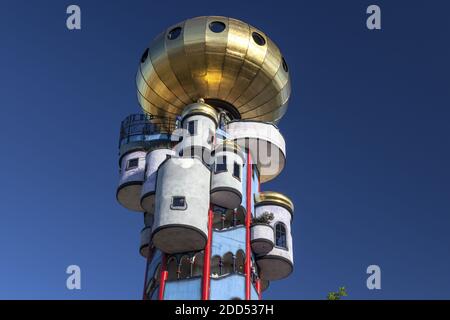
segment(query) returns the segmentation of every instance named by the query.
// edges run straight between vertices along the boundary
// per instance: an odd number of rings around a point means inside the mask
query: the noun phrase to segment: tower
[[[141,232],[140,254],[147,259],[143,299],[260,299],[269,282],[287,277],[293,271],[293,247],[291,228],[294,206],[289,197],[277,192],[261,191],[260,186],[278,176],[285,166],[286,154],[285,141],[277,126],[286,111],[290,94],[289,70],[286,62],[277,46],[261,31],[239,20],[217,16],[206,16],[186,20],[169,28],[156,37],[142,55],[136,77],[138,101],[144,113],[130,115],[121,123],[119,149],[120,180],[116,195],[118,202],[126,208],[143,215],[144,227]]]

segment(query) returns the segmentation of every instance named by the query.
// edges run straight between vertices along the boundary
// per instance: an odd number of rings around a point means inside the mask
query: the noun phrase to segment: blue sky
[[[280,191],[290,196],[297,207],[293,224],[295,271],[288,279],[272,283],[264,297],[278,299],[323,299],[328,292],[344,285],[353,299],[389,299],[450,298],[450,165],[450,80],[449,5],[442,1],[169,1],[41,1],[37,4],[12,0],[0,2],[0,115],[2,119],[0,229],[0,298],[33,299],[141,299],[145,264],[138,252],[139,232],[143,222],[141,216],[127,211],[115,201],[115,191],[118,180],[117,145],[120,121],[129,113],[138,112],[134,78],[140,56],[150,41],[165,28],[184,19],[201,15],[226,15],[243,20],[263,30],[278,44],[288,62],[293,86],[290,108],[279,126],[287,141],[287,165],[281,176],[261,188]],[[82,31],[68,31],[65,25],[66,7],[74,2],[82,9]],[[65,268],[71,264],[80,265],[82,272],[82,291],[67,291]],[[382,12],[382,31],[370,31],[365,27],[366,7],[378,3]],[[366,288],[366,267],[372,264],[381,266],[381,290],[371,291]]]

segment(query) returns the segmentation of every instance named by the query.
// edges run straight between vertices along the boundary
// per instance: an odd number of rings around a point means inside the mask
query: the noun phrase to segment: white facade
[[[221,144],[216,150],[214,157],[215,161],[213,168],[211,183],[211,202],[219,206],[229,209],[234,209],[240,206],[242,199],[242,185],[243,165],[243,158],[242,153],[234,150],[230,147],[225,145],[225,147]]]
[[[257,205],[255,209],[257,218],[266,212],[273,213],[274,217],[270,224],[274,231],[274,237],[275,241],[273,249],[267,253],[256,257],[257,263],[260,269],[260,275],[263,280],[277,280],[287,277],[293,270],[293,245],[291,231],[291,225],[292,213],[283,206],[270,204],[264,204],[262,205]],[[284,238],[278,237],[278,244],[277,241],[277,225],[284,228]]]
[[[207,163],[211,163],[210,157],[214,146],[216,129],[217,129],[217,116],[211,107],[200,103],[196,103],[186,107],[192,111],[192,112],[185,114],[182,120],[182,129],[180,132],[182,136],[182,140],[176,146],[176,151],[180,156],[189,157],[196,157],[201,159]]]
[[[154,207],[156,188],[156,182],[158,169],[161,163],[166,159],[168,155],[174,155],[174,151],[172,149],[162,148],[149,151],[146,157],[146,164],[145,181],[143,184],[141,194],[141,206],[147,213],[152,214],[154,213]]]
[[[260,175],[260,179],[261,183],[269,181],[275,178],[284,168],[286,159],[286,150],[285,141],[283,137],[276,126],[270,123],[250,121],[233,121],[227,124],[227,132],[231,137],[241,148],[249,150],[252,158],[252,162],[257,164]]]
[[[158,172],[156,194],[155,217],[152,236],[152,241],[155,246],[164,252],[171,253],[202,250],[206,243],[208,231],[207,227],[209,206],[209,198],[211,171],[199,159],[193,158],[171,158],[164,161],[160,166]]]
[[[132,151],[122,156],[120,163],[120,178],[116,196],[119,203],[126,208],[133,211],[144,212],[140,204],[140,198],[142,186],[144,179],[145,163],[146,151],[137,150],[136,151]]]
[[[274,230],[272,226],[268,224],[260,223],[256,223],[251,226],[251,247],[253,252],[258,255],[264,255],[270,252],[274,247],[274,238],[275,240]]]

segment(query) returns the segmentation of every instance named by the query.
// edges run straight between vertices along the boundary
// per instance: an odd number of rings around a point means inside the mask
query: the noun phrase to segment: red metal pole
[[[164,300],[164,296],[165,284],[166,281],[168,276],[168,272],[166,270],[166,256],[167,255],[163,254],[162,259],[160,274],[159,294],[158,300]]]
[[[256,288],[258,295],[258,299],[260,300],[262,299],[261,288],[261,280],[258,278],[256,281]]]
[[[251,177],[252,179],[252,169],[250,152],[248,150],[247,157],[247,168],[246,191],[246,219],[245,223],[246,227],[246,245],[245,268],[245,274],[246,278],[245,295],[246,300],[250,300],[251,284],[251,264],[250,229],[252,210],[251,206],[252,184]]]
[[[212,235],[213,213],[212,206],[210,206],[208,214],[208,237],[206,245],[204,251],[204,260],[203,273],[202,296],[202,300],[209,300],[210,286],[210,267],[211,253]]]

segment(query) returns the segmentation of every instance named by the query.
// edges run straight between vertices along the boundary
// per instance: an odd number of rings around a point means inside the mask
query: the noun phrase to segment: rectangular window
[[[139,158],[132,158],[134,159],[129,159],[127,163],[126,170],[127,171],[138,167],[139,162]]]
[[[188,131],[191,136],[196,135],[197,120],[193,120],[188,122]]]
[[[185,210],[187,207],[186,200],[184,196],[173,196],[172,198],[171,209],[176,210]]]
[[[226,156],[222,156],[222,157],[217,158],[216,162],[215,173],[218,173],[227,171]]]
[[[241,169],[240,165],[236,162],[234,162],[233,169],[233,177],[238,178],[236,179],[240,180],[240,174],[241,170],[239,169]]]

